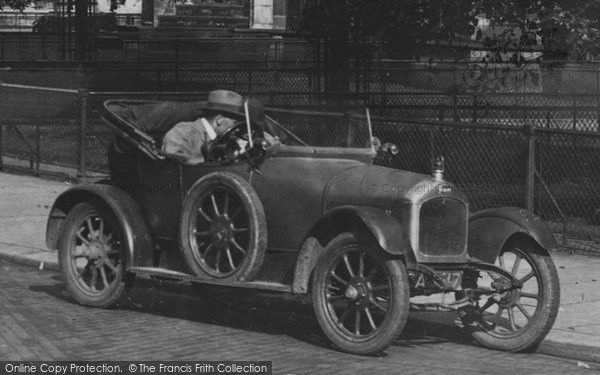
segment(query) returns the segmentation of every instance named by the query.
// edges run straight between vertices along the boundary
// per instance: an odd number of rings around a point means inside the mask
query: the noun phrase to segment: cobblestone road
[[[57,274],[0,261],[0,360],[255,360],[272,360],[274,374],[380,374],[391,373],[414,374],[469,374],[473,373],[508,374],[559,374],[590,373],[599,368],[585,369],[575,361],[534,354],[512,354],[480,348],[469,343],[465,337],[451,331],[434,337],[421,335],[426,326],[410,320],[408,331],[381,357],[359,357],[338,352],[329,348],[308,308],[297,302],[282,303],[275,299],[264,299],[259,303],[236,304],[235,308],[229,308],[214,302],[207,303],[190,287],[171,283],[145,282],[131,291],[129,299],[116,309],[104,310],[78,306],[68,297]]]

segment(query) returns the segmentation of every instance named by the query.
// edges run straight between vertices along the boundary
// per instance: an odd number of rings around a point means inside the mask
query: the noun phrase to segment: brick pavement
[[[328,347],[311,315],[296,312],[307,309],[288,303],[288,309],[265,309],[264,304],[238,303],[236,309],[221,309],[218,305],[205,302],[192,288],[147,281],[131,291],[129,299],[118,308],[106,310],[85,307],[75,304],[66,294],[57,274],[0,261],[0,360],[237,360],[273,360],[274,374],[356,374],[401,372],[405,374],[439,373],[452,374],[467,374],[486,373],[490,374],[521,373],[565,374],[588,373],[576,361],[535,354],[515,354],[490,350],[465,343],[460,339],[450,339],[420,335],[424,328],[412,320],[407,331],[382,357],[361,357],[338,352]]]

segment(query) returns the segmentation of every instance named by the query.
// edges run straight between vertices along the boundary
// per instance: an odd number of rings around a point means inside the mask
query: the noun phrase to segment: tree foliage
[[[7,5],[12,9],[15,10],[22,12],[23,10],[34,3],[36,2],[32,0],[8,0],[4,2]]]
[[[515,48],[526,48],[533,45],[541,44],[542,49],[548,57],[557,58],[562,56],[574,60],[585,59],[589,54],[594,55],[600,52],[600,0],[557,0],[553,1],[513,0],[498,2],[488,2],[480,1],[476,9],[493,23],[501,25],[505,24],[518,26],[521,32],[521,36],[518,41],[511,46]]]
[[[522,49],[541,49],[548,54],[579,59],[588,53],[600,53],[600,0],[473,0],[469,1],[437,0],[344,0],[347,11],[339,12],[339,0],[312,0],[307,3],[301,27],[310,34],[330,40],[341,39],[340,32],[348,32],[342,37],[357,41],[383,41],[392,46],[400,46],[408,52],[426,42],[464,40],[472,36],[489,48]],[[493,36],[486,35],[478,26],[480,18],[488,19],[492,25],[506,27],[506,32]]]

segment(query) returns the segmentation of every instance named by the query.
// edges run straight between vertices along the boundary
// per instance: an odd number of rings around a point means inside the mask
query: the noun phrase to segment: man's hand
[[[238,147],[238,149],[234,151],[234,157],[236,158],[247,151],[247,146],[249,142],[243,139],[238,139],[236,140]]]

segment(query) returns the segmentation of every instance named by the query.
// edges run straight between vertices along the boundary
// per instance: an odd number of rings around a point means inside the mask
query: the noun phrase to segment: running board
[[[158,267],[130,267],[127,271],[135,274],[139,277],[159,277],[174,280],[206,284],[230,287],[238,287],[252,289],[265,290],[292,293],[292,287],[281,283],[265,281],[235,281],[215,279],[208,279],[199,277],[189,274]]]

